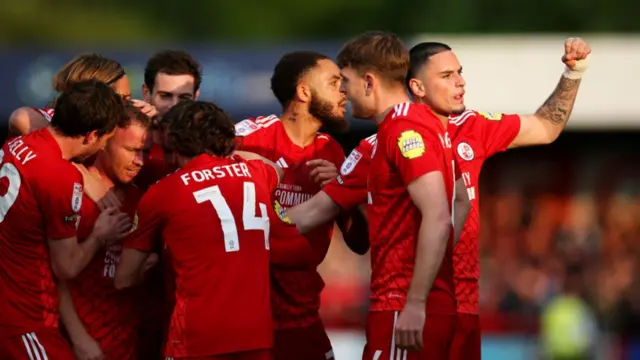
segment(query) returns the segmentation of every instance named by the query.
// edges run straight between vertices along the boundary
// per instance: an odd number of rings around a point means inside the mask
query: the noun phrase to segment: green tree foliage
[[[304,39],[341,39],[365,30],[374,29],[389,30],[404,35],[426,32],[447,33],[580,32],[627,32],[640,31],[640,3],[636,0],[463,0],[436,1],[432,0],[321,0],[310,1],[290,0],[100,0],[0,0],[0,41],[5,43],[64,45],[110,43],[134,45],[142,42],[209,42],[270,41]]]

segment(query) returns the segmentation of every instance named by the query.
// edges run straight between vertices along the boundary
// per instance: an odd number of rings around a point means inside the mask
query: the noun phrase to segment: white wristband
[[[574,80],[581,79],[583,75],[588,67],[588,58],[584,58],[586,59],[576,60],[573,68],[566,66],[563,75],[566,78]]]

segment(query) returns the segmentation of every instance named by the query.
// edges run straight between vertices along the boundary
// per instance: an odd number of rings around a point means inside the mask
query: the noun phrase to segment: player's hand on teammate
[[[589,44],[584,40],[580,38],[568,38],[564,44],[565,52],[562,57],[562,61],[570,68],[576,70],[584,70],[582,69],[575,69],[576,65],[580,66],[583,64],[586,66],[585,62],[580,60],[585,60],[591,52],[591,48]]]
[[[134,106],[141,110],[140,111],[151,119],[156,119],[158,112],[155,106],[152,105],[144,101],[140,100],[133,99],[131,102]]]
[[[310,177],[314,182],[323,186],[325,185],[338,176],[338,170],[334,164],[326,160],[322,159],[316,159],[307,162],[306,165],[313,168],[310,173]]]
[[[125,236],[130,232],[132,224],[130,217],[115,207],[110,207],[103,210],[98,217],[94,225],[93,232],[104,245],[109,245]]]
[[[398,317],[395,329],[395,337],[397,347],[411,351],[412,350],[420,350],[423,346],[423,331],[426,319],[426,306],[424,303],[407,301],[404,308]]]
[[[100,345],[93,339],[88,335],[77,341],[73,341],[73,350],[77,360],[104,360],[106,359],[102,351]]]

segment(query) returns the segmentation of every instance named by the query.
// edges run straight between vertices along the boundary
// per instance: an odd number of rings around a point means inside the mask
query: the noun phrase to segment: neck
[[[376,115],[372,116],[377,125],[381,124],[384,119],[390,110],[396,105],[405,102],[411,102],[411,100],[406,92],[403,87],[395,87],[385,91],[381,91],[376,103],[378,103]]]
[[[436,116],[441,122],[445,128],[446,129],[448,125],[449,120],[449,116],[447,115],[443,115],[436,112],[432,110],[433,112]]]
[[[102,154],[97,156],[96,160],[93,165],[88,168],[89,172],[98,180],[100,180],[103,185],[108,189],[110,189],[116,186],[116,182],[114,182],[108,174],[103,158]]]
[[[315,138],[317,133],[322,126],[321,121],[308,113],[308,111],[302,111],[294,106],[291,106],[285,109],[281,117],[281,120],[287,134],[293,143],[302,147],[312,144]]]
[[[438,118],[445,128],[446,129],[448,125],[449,121],[449,118],[450,114],[442,114],[430,106],[432,113]],[[428,104],[420,98],[416,98],[416,102],[422,104],[429,106],[429,104]]]
[[[46,128],[50,133],[60,148],[62,154],[62,158],[66,160],[70,160],[76,158],[81,153],[77,150],[82,147],[82,139],[65,136],[57,132],[53,127],[50,126]]]

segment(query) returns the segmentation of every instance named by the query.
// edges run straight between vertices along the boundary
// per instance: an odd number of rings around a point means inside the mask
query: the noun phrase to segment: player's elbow
[[[8,122],[10,135],[16,135],[14,136],[24,135],[28,133],[30,128],[30,114],[29,116],[30,109],[23,107],[14,110],[10,117]]]
[[[446,209],[432,213],[429,217],[423,218],[423,224],[427,229],[437,235],[433,238],[447,240],[450,232],[452,228],[451,216],[448,210]]]
[[[116,289],[120,290],[131,287],[134,285],[134,277],[124,273],[116,271],[116,273],[114,277],[114,285]]]
[[[556,141],[564,129],[564,124],[558,124],[552,119],[543,118],[542,116],[536,115],[537,122],[539,130],[537,138],[537,145],[548,145]]]
[[[454,205],[454,206],[456,213],[464,214],[465,219],[467,217],[466,216],[469,212],[471,208],[471,203],[465,191],[465,196],[461,196],[460,198],[456,198]]]
[[[75,278],[79,274],[80,270],[76,267],[72,266],[71,262],[57,261],[52,261],[52,270],[54,274],[59,281],[64,281],[69,280]]]

